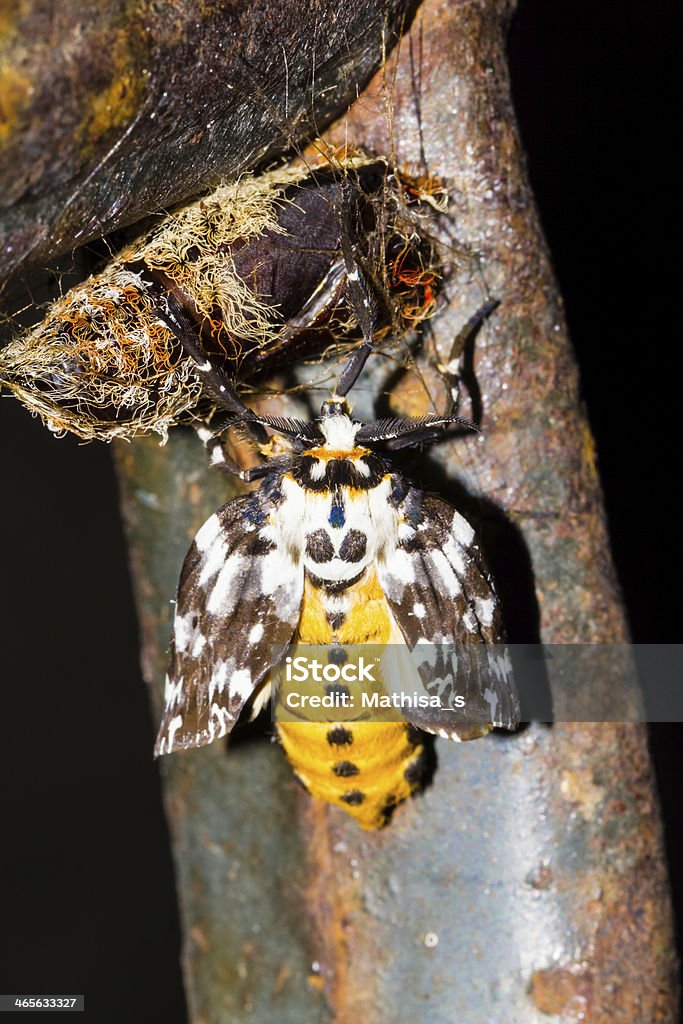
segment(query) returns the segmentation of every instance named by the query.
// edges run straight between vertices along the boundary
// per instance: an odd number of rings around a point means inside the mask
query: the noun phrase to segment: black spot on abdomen
[[[353,735],[351,731],[341,726],[337,726],[327,732],[327,744],[339,746],[349,745],[353,743]]]
[[[348,660],[348,656],[345,648],[340,646],[338,647],[332,647],[328,653],[328,660],[331,664],[340,665],[344,665]]]
[[[344,623],[346,617],[344,612],[335,611],[326,613],[326,618],[328,623],[333,631],[339,630]]]
[[[324,689],[325,695],[336,696],[347,696],[351,695],[349,689],[346,685],[338,683],[325,685]]]
[[[343,778],[355,776],[359,774],[359,767],[350,761],[340,761],[333,765],[332,770],[335,775]]]
[[[412,787],[417,788],[424,782],[427,772],[426,758],[422,755],[420,755],[408,765],[404,772],[404,776],[406,780]]]
[[[355,806],[362,804],[365,798],[365,794],[358,790],[350,790],[340,796],[341,801],[350,805]]]

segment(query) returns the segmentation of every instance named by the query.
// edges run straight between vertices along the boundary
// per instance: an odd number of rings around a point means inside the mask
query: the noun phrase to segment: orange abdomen
[[[420,732],[406,722],[318,721],[305,722],[280,722],[277,727],[280,738],[297,776],[312,796],[343,808],[351,814],[364,829],[380,828],[386,823],[393,808],[419,787],[424,767],[424,749]],[[374,571],[370,569],[361,580],[343,592],[346,607],[342,617],[334,605],[332,615],[330,599],[323,590],[306,581],[296,641],[303,644],[387,644],[392,633],[392,620],[387,603]]]

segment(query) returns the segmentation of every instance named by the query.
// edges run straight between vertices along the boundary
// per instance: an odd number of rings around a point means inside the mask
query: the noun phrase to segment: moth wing
[[[291,640],[299,619],[303,590],[303,567],[277,544],[275,530],[257,493],[233,500],[214,513],[199,530],[186,557],[181,574],[172,634],[170,665],[166,681],[164,713],[155,748],[156,755],[207,744],[226,735],[232,729],[242,709]]]
[[[440,697],[441,708],[403,708],[409,721],[423,730],[459,740],[481,736],[493,726],[514,729],[519,723],[519,701],[508,650],[504,645],[500,606],[472,527],[455,509],[437,497],[411,490],[399,511],[399,543],[378,568],[380,582],[394,618],[410,653],[394,652],[403,665],[403,685],[406,689],[406,655],[410,658],[413,677],[417,673],[427,694]],[[464,708],[455,706],[457,696],[464,698]]]

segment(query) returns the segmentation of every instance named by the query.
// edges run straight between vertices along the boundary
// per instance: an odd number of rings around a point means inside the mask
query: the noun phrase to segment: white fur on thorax
[[[335,415],[324,418],[319,421],[320,428],[325,438],[325,447],[333,451],[352,451],[355,446],[355,438],[361,424],[355,423],[346,415]]]
[[[344,496],[345,524],[339,528],[330,527],[329,516],[333,498],[329,492],[317,492],[305,489],[291,479],[284,478],[283,485],[284,500],[273,517],[277,522],[280,539],[290,551],[303,552],[304,565],[315,575],[325,580],[340,581],[352,578],[375,561],[383,559],[394,553],[398,540],[398,516],[388,499],[391,487],[390,481],[386,478],[373,488],[352,494],[347,490]],[[308,535],[320,529],[324,530],[332,542],[337,556],[324,563],[315,562],[305,555],[305,542]],[[338,556],[342,543],[350,530],[357,530],[367,537],[366,553],[359,562],[346,562]]]

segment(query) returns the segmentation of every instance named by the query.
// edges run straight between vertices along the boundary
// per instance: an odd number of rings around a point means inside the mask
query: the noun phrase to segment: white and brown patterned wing
[[[503,631],[499,603],[472,526],[454,509],[440,498],[411,489],[399,509],[398,544],[378,567],[380,581],[394,617],[407,644],[424,687],[429,694],[439,696],[443,710],[411,708],[405,717],[422,729],[455,739],[480,736],[494,725],[513,730],[519,723],[519,702]],[[456,707],[457,696],[464,698],[465,708]]]
[[[186,557],[181,574],[173,630],[170,665],[166,681],[164,713],[155,749],[157,755],[195,746],[203,746],[226,735],[232,729],[242,709],[291,640],[299,619],[303,590],[303,568],[280,544],[265,501],[257,493],[233,500],[211,516],[197,534]]]

